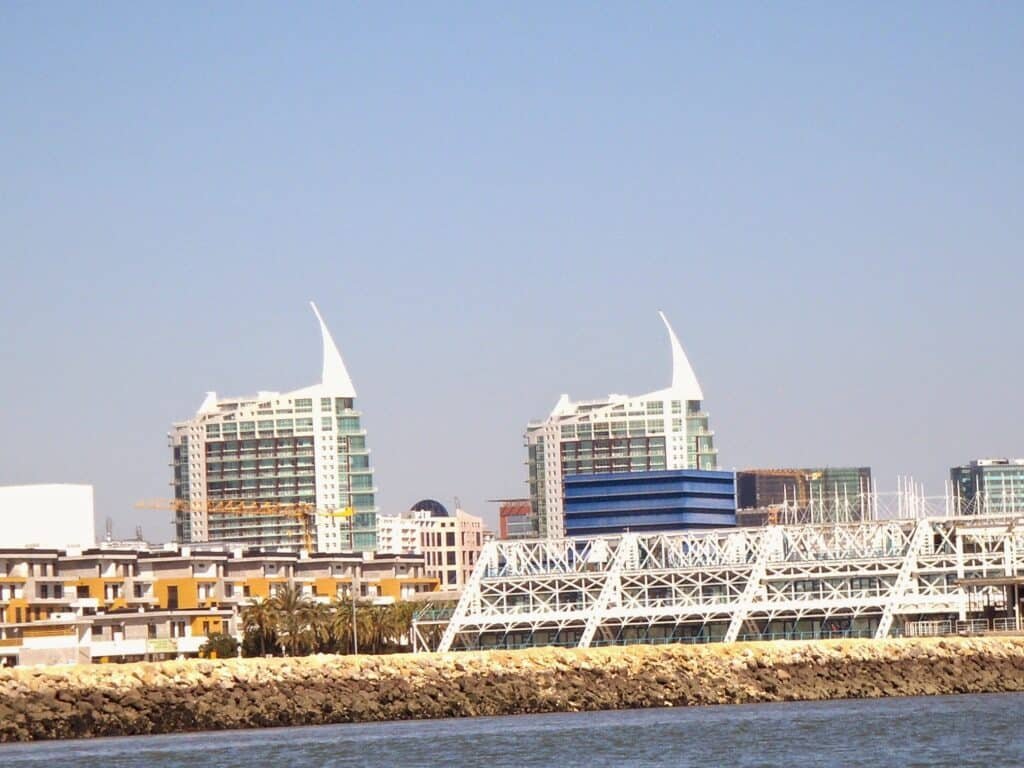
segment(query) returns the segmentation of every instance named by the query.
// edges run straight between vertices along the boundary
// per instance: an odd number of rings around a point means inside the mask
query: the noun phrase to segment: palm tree
[[[271,603],[277,615],[277,634],[283,650],[290,656],[299,655],[312,641],[310,614],[312,603],[303,593],[300,586],[288,583],[283,585],[271,599]]]
[[[330,631],[335,643],[335,653],[352,653],[354,642],[353,635],[352,606],[348,600],[335,599],[331,605],[331,616]]]
[[[278,618],[275,607],[270,600],[258,599],[252,604],[244,608],[242,613],[243,627],[246,634],[254,635],[259,642],[260,655],[265,656],[267,652],[267,647],[276,645],[277,638],[276,633]]]
[[[408,601],[400,601],[389,606],[391,614],[389,622],[393,634],[391,639],[397,648],[407,648],[411,645],[412,621],[416,610],[414,604]]]
[[[321,653],[337,652],[338,640],[333,632],[334,612],[331,606],[319,602],[315,602],[309,607],[308,616],[310,632],[316,652]]]

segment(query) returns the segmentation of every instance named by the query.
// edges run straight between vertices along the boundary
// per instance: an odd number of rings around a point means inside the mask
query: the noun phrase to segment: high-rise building
[[[951,468],[950,477],[952,483],[955,513],[959,515],[978,514],[1024,514],[1024,459],[992,458],[973,460],[968,464]]]
[[[871,513],[872,476],[870,467],[820,467],[816,468],[769,468],[741,470],[736,473],[736,486],[738,518],[741,525],[762,525],[770,521],[794,523],[803,522],[854,522],[869,518]]]
[[[483,546],[485,533],[482,519],[457,508],[453,517],[440,502],[430,499],[418,501],[407,513],[395,516],[377,516],[378,544],[380,553],[424,555],[426,576],[439,580],[442,589],[459,590],[468,582]]]
[[[673,373],[669,388],[638,396],[612,395],[600,400],[573,402],[563,394],[546,420],[529,424],[527,434],[530,496],[540,535],[551,539],[565,536],[563,478],[579,474],[634,472],[682,469],[717,469],[717,455],[707,413],[702,410],[703,392],[682,347],[664,314],[660,313],[669,335],[672,353]]]
[[[356,391],[339,352],[316,306],[312,305],[322,335],[323,357],[321,383],[287,393],[263,392],[251,397],[221,398],[210,391],[193,418],[175,424],[171,433],[174,496],[182,510],[176,513],[176,535],[179,542],[229,541],[252,546],[302,548],[306,542],[302,518],[286,514],[244,514],[245,504],[308,505],[319,512],[313,516],[314,547],[320,552],[375,549],[377,512],[373,472],[361,413],[355,409]],[[243,512],[232,515],[217,511],[229,502],[240,502]],[[355,510],[347,517],[338,511]]]
[[[530,499],[511,499],[493,500],[499,502],[499,539],[506,540],[537,538],[537,532]]]

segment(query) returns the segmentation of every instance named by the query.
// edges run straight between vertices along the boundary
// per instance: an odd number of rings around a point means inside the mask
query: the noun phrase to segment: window
[[[157,636],[157,626],[153,623],[148,623],[147,626],[147,637],[150,639],[155,639]]]
[[[455,532],[447,532],[445,536],[446,546],[450,547],[454,547],[456,542],[455,541]]]

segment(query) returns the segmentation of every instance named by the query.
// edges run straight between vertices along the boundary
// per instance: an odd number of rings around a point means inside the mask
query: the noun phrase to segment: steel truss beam
[[[758,528],[488,543],[451,617],[432,615],[417,618],[419,638],[426,638],[445,626],[437,650],[518,644],[570,644],[584,647],[596,643],[625,642],[627,636],[657,636],[661,641],[698,637],[735,641],[745,624],[767,627],[773,622],[869,622],[876,637],[889,635],[898,616],[965,615],[968,600],[959,580],[1024,574],[1024,517],[977,517],[871,521],[858,523],[773,526]]]

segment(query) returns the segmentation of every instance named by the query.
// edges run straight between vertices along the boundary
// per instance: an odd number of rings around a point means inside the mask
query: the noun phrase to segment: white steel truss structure
[[[422,611],[413,622],[419,648],[439,651],[550,645],[586,647],[607,644],[729,641],[775,637],[886,636],[914,620],[966,620],[972,607],[983,603],[989,612],[1000,610],[1020,623],[1020,607],[1015,598],[1009,599],[1000,581],[1024,576],[1024,516],[974,516],[970,517],[885,520],[841,524],[783,525],[655,534],[628,533],[620,536],[526,541],[495,541],[486,545],[472,577],[454,609]]]

